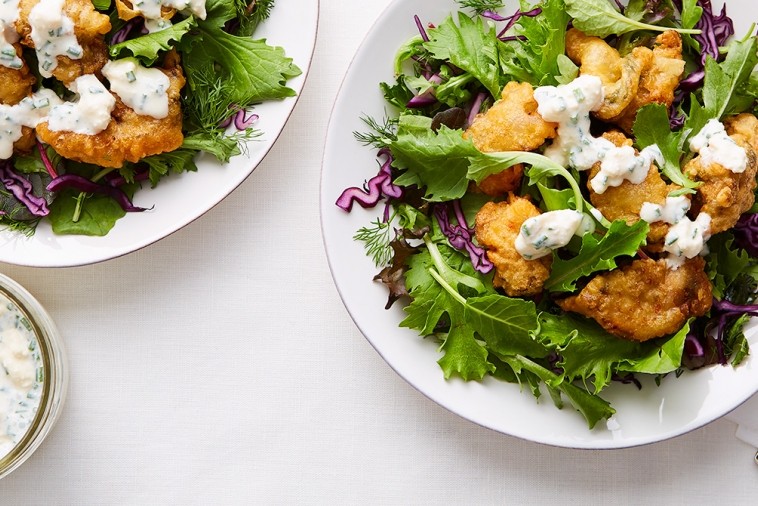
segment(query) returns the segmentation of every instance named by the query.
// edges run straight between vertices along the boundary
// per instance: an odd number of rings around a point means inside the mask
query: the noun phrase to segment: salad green
[[[542,150],[482,152],[464,132],[477,115],[491,109],[511,80],[538,86],[569,84],[580,70],[566,55],[566,33],[570,26],[605,39],[623,53],[651,42],[658,33],[674,28],[681,36],[686,67],[672,105],[650,104],[640,108],[632,128],[636,150],[655,145],[660,149],[659,171],[665,180],[680,187],[668,196],[695,194],[700,184],[682,170],[693,157],[688,143],[709,121],[756,110],[758,43],[754,28],[745,36],[732,41],[731,21],[724,12],[715,14],[708,0],[633,0],[623,3],[606,0],[545,0],[534,5],[522,0],[514,14],[514,4],[481,0],[459,0],[460,11],[442,20],[415,20],[420,33],[401,46],[393,63],[396,81],[378,85],[391,111],[385,118],[362,117],[369,131],[354,134],[360,143],[379,149],[384,161],[382,172],[361,188],[349,188],[338,198],[337,205],[348,212],[355,201],[366,209],[384,202],[384,215],[355,234],[381,271],[375,278],[389,288],[388,306],[403,300],[406,315],[400,324],[438,342],[443,377],[480,382],[486,375],[525,386],[538,398],[546,391],[559,408],[566,398],[592,428],[616,412],[601,393],[613,380],[640,385],[636,375],[679,376],[686,370],[716,363],[738,366],[750,351],[742,328],[758,308],[754,303],[758,276],[756,206],[742,217],[734,229],[716,234],[709,240],[705,271],[712,286],[713,306],[704,316],[688,318],[678,331],[647,341],[624,340],[608,332],[593,320],[561,309],[555,300],[580,291],[592,276],[612,271],[636,258],[648,258],[644,251],[650,226],[646,221],[609,221],[596,210],[585,191],[586,176],[547,157]],[[523,164],[525,176],[516,192],[534,202],[542,212],[571,209],[581,213],[589,231],[552,253],[552,269],[539,297],[509,296],[493,284],[493,266],[474,232],[475,215],[490,198],[476,189],[477,184],[518,164]]]
[[[256,29],[267,19],[274,7],[274,0],[205,0],[205,18],[187,9],[172,9],[169,22],[159,31],[147,31],[143,17],[121,20],[117,7],[119,0],[94,0],[95,10],[110,17],[110,31],[103,36],[110,59],[136,58],[144,67],[160,68],[165,59],[178,55],[186,83],[181,93],[182,130],[184,140],[177,149],[147,156],[135,162],[128,161],[118,168],[104,167],[63,158],[50,147],[40,143],[31,151],[16,153],[6,161],[1,161],[4,173],[12,173],[13,177],[4,177],[0,189],[0,225],[31,234],[41,220],[49,221],[55,234],[106,235],[125,213],[145,210],[130,205],[130,198],[145,181],[152,187],[171,174],[197,170],[194,157],[204,151],[224,163],[245,150],[247,142],[263,134],[254,125],[257,116],[248,111],[261,102],[286,98],[296,94],[286,83],[301,72],[282,48],[269,45],[264,39],[255,38]],[[62,100],[71,100],[74,96],[57,78],[43,78],[38,72],[33,48],[23,46],[22,56],[36,76],[35,90],[44,88],[53,90]],[[47,189],[56,179],[65,176],[69,178],[55,192]],[[29,206],[40,199],[45,202],[35,210]],[[17,188],[18,184],[30,187],[22,191]]]

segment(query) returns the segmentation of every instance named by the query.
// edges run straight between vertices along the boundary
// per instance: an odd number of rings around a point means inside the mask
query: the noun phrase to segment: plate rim
[[[392,0],[374,21],[355,51],[345,72],[332,105],[325,135],[325,145],[322,155],[319,188],[319,213],[322,242],[333,283],[342,303],[356,327],[375,351],[390,368],[411,387],[428,399],[459,418],[484,428],[509,437],[514,437],[541,445],[580,450],[616,450],[650,445],[674,439],[701,428],[727,415],[741,406],[753,396],[758,394],[758,383],[755,384],[752,393],[724,411],[720,410],[711,411],[708,415],[698,418],[697,422],[680,425],[675,429],[662,432],[654,436],[623,439],[605,439],[573,441],[569,438],[533,438],[517,431],[508,431],[489,423],[475,419],[459,412],[445,400],[443,395],[434,395],[412,381],[389,360],[371,337],[357,317],[352,306],[348,302],[342,286],[337,282],[335,261],[327,241],[326,218],[327,205],[330,209],[334,204],[326,195],[325,177],[327,158],[330,153],[329,142],[336,119],[335,114],[346,85],[361,54],[368,46],[368,42],[380,23],[384,21],[389,12],[401,4],[404,0]]]
[[[320,5],[321,0],[313,0],[315,4],[315,11],[313,35],[312,40],[308,40],[310,48],[307,52],[307,59],[303,62],[293,62],[302,71],[298,78],[298,84],[289,86],[295,91],[295,96],[283,98],[280,103],[290,102],[289,109],[284,116],[282,124],[260,152],[257,162],[249,158],[242,168],[246,172],[240,179],[226,190],[220,198],[180,225],[172,228],[166,233],[149,239],[145,241],[130,241],[134,244],[108,251],[104,254],[90,258],[65,260],[59,262],[27,261],[23,258],[13,259],[0,255],[0,263],[4,264],[43,269],[52,269],[87,266],[109,261],[140,251],[180,231],[204,216],[220,204],[242,185],[264,161],[280,138],[288,124],[301,98],[311,72],[319,34],[321,10]],[[15,232],[3,229],[0,232],[4,234],[15,234]],[[28,238],[18,237],[8,237],[13,240],[23,240]],[[246,158],[243,153],[237,157]],[[108,234],[99,238],[108,238]],[[269,34],[262,39],[265,39],[271,35]]]

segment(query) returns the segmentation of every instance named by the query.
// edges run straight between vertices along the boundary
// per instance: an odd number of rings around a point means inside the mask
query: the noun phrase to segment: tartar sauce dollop
[[[687,259],[693,258],[707,251],[706,244],[710,236],[710,230],[711,216],[703,212],[699,213],[694,222],[686,215],[690,208],[691,204],[690,200],[684,196],[667,197],[664,205],[662,206],[648,202],[643,203],[640,213],[640,218],[649,223],[661,221],[671,225],[665,237],[663,249],[668,254],[665,260],[670,269],[676,270]]]
[[[31,36],[39,62],[39,72],[44,77],[52,77],[52,71],[58,67],[57,56],[66,56],[71,59],[81,59],[83,55],[83,49],[78,42],[74,32],[74,21],[63,12],[64,0],[41,0],[32,9],[29,15],[29,22],[31,26]]]
[[[63,103],[61,99],[50,89],[42,88],[30,96],[25,98],[17,104],[12,106],[0,104],[0,160],[9,159],[13,154],[13,144],[22,137],[22,127],[35,128],[39,122],[44,121],[52,106]]]
[[[147,68],[141,65],[136,58],[124,58],[119,60],[109,61],[102,69],[103,75],[109,80],[111,91],[117,94],[126,105],[134,110],[137,114],[151,116],[157,119],[165,118],[169,111],[169,103],[167,91],[170,85],[169,77],[158,68]]]
[[[141,13],[145,20],[145,26],[150,33],[162,30],[171,26],[172,24],[170,20],[162,18],[162,8],[175,9],[181,12],[190,13],[200,19],[206,19],[207,14],[206,9],[206,0],[144,0],[142,1],[132,2],[132,9],[137,12]]]
[[[558,123],[557,137],[545,151],[545,155],[561,165],[570,166],[580,171],[589,170],[596,162],[601,162],[600,170],[590,181],[593,190],[600,195],[609,187],[619,186],[626,180],[638,185],[646,178],[651,162],[656,161],[660,166],[663,162],[663,157],[659,148],[655,145],[648,146],[637,154],[631,146],[617,146],[605,138],[592,136],[590,132],[590,112],[600,108],[604,98],[601,80],[597,76],[581,75],[566,85],[537,87],[534,92],[534,97],[538,104],[538,113],[547,121]]]
[[[94,135],[104,130],[111,121],[111,113],[116,103],[115,98],[93,74],[87,74],[77,78],[69,87],[72,92],[77,93],[78,99],[73,102],[64,102],[52,107],[47,118],[49,131],[69,131],[89,135]]]
[[[716,163],[735,173],[741,173],[745,171],[747,167],[748,161],[746,150],[735,142],[726,132],[723,124],[719,121],[715,119],[711,119],[706,124],[690,141],[690,150],[699,153],[701,158],[703,165],[707,166],[712,163]]]
[[[528,260],[538,259],[551,253],[551,251],[567,245],[575,234],[581,235],[586,231],[583,227],[584,215],[577,211],[566,209],[562,210],[550,211],[528,219],[522,225],[515,241],[515,248],[522,257]]]
[[[5,20],[0,18],[0,65],[13,69],[21,69],[23,66],[23,62],[17,55],[16,49],[12,44],[17,41],[18,37],[17,32],[10,26],[6,24]]]
[[[44,374],[43,363],[37,339],[31,325],[16,305],[4,294],[0,293],[0,459],[6,456],[20,442],[31,426],[38,410],[43,390]]]

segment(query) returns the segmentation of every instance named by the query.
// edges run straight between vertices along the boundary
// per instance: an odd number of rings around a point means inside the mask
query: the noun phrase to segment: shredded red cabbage
[[[120,189],[114,186],[108,185],[101,185],[81,176],[73,174],[66,174],[53,179],[47,186],[48,191],[54,192],[69,188],[88,193],[96,193],[109,196],[115,200],[125,212],[141,212],[147,210],[145,208],[134,206],[128,196]]]
[[[36,145],[42,161],[50,177],[54,179],[59,176],[47,154],[47,151],[39,140],[36,140]]]
[[[33,216],[42,217],[49,215],[49,209],[47,205],[47,201],[42,197],[35,195],[31,182],[13,170],[9,161],[5,161],[0,164],[0,181],[9,192],[21,203],[26,207]]]
[[[727,16],[725,4],[719,15],[714,15],[711,0],[698,0],[698,4],[702,7],[703,11],[702,15],[695,28],[702,30],[700,34],[693,35],[693,38],[701,45],[701,56],[698,68],[680,83],[680,89],[686,92],[694,91],[702,84],[704,77],[704,67],[708,55],[717,60],[720,58],[719,47],[725,45],[728,38],[734,34],[733,21]],[[682,0],[676,0],[677,7],[681,10],[682,6]]]
[[[394,160],[389,150],[385,148],[379,151],[378,157],[386,157],[385,161],[382,165],[377,175],[373,177],[365,184],[363,189],[356,187],[346,188],[336,201],[336,205],[347,212],[351,211],[353,203],[356,202],[363,208],[371,208],[377,205],[382,197],[393,198],[400,198],[403,193],[402,188],[392,183],[392,178],[391,165]]]
[[[148,33],[148,31],[144,25],[144,19],[141,17],[136,17],[125,23],[123,27],[113,34],[111,38],[111,44],[113,45],[121,43],[127,40],[132,33],[133,32],[143,35]]]
[[[506,26],[503,28],[497,36],[502,41],[514,40],[518,38],[513,36],[504,36],[522,16],[533,17],[538,15],[542,12],[542,8],[536,8],[525,12],[520,10],[510,16],[502,16],[493,11],[484,11],[482,14],[483,17],[491,19],[498,22],[507,22]]]
[[[414,15],[414,20],[421,36],[422,40],[425,42],[429,42],[429,38],[418,15]]]
[[[754,213],[746,213],[741,216],[733,229],[736,245],[747,251],[750,256],[754,257],[758,257],[758,214]]]
[[[458,199],[448,203],[434,205],[434,214],[440,226],[442,232],[447,237],[449,242],[452,247],[460,251],[465,251],[468,253],[474,269],[481,273],[487,273],[491,271],[494,266],[491,261],[487,258],[485,250],[473,242],[474,230],[469,228]],[[452,208],[457,224],[451,223],[449,213],[450,206]]]

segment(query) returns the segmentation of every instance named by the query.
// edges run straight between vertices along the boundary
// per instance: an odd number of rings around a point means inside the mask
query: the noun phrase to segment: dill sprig
[[[378,218],[369,227],[364,227],[358,230],[354,236],[354,240],[362,241],[366,250],[367,255],[371,257],[377,267],[381,267],[387,265],[394,254],[390,245],[392,238],[392,226],[391,228],[392,219],[385,222]]]
[[[398,119],[385,116],[381,122],[370,116],[365,115],[360,118],[371,130],[367,132],[353,132],[355,139],[362,144],[366,146],[372,146],[379,149],[387,147],[396,139],[396,131],[398,123]]]
[[[237,18],[239,25],[236,30],[236,34],[242,36],[249,36],[253,34],[258,26],[269,17],[274,6],[275,0],[234,0],[235,7],[237,14]]]
[[[221,122],[227,119],[237,112],[230,98],[233,88],[230,82],[224,80],[209,67],[203,67],[195,72],[184,103],[185,107],[185,115],[189,124],[189,129],[198,129],[206,131],[216,130]]]
[[[504,7],[504,3],[499,0],[456,0],[462,8],[468,8],[474,10],[477,14],[481,14],[486,11],[495,11]]]

